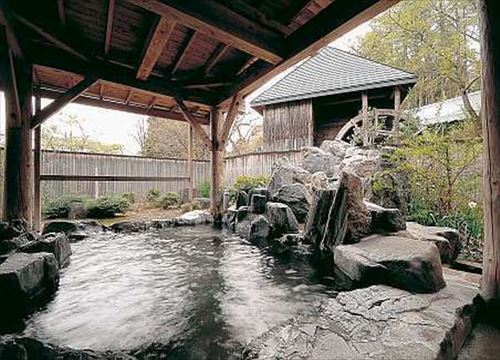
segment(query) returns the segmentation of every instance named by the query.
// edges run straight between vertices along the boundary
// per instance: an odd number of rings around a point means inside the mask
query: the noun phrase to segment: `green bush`
[[[233,186],[235,190],[248,190],[257,187],[266,186],[269,181],[269,179],[267,176],[263,175],[251,176],[253,175],[241,175],[239,176],[238,176]]]
[[[48,219],[61,218],[67,218],[72,204],[80,203],[85,205],[89,199],[85,196],[81,195],[68,195],[66,196],[62,196],[49,201],[46,203],[44,203],[43,211],[43,215]]]
[[[126,211],[130,208],[130,202],[122,196],[116,195],[111,195],[109,196],[103,196],[98,198],[94,200],[89,201],[87,205],[87,213],[90,218],[107,218],[114,217],[118,213],[122,213]]]
[[[146,200],[151,203],[153,203],[157,202],[161,194],[160,190],[155,188],[151,188],[153,189],[149,189],[146,194]]]
[[[209,181],[208,180],[204,180],[203,183],[202,181],[198,187],[198,193],[200,197],[204,197],[206,198],[210,197],[210,191],[211,185]]]
[[[180,195],[176,192],[167,192],[167,193],[160,197],[158,201],[158,203],[161,207],[165,209],[169,208],[173,206],[178,206],[180,203]]]
[[[122,197],[126,199],[130,204],[134,204],[136,201],[136,194],[133,192],[127,192],[122,194]]]

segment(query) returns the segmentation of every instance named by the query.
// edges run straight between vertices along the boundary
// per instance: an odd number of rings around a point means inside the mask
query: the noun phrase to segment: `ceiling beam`
[[[204,66],[203,71],[202,71],[204,76],[209,75],[212,69],[229,48],[229,46],[225,44],[221,43],[217,47],[212,53],[207,61]]]
[[[273,64],[280,63],[283,59],[284,50],[283,37],[279,34],[263,27],[249,19],[214,1],[205,1],[201,7],[197,1],[173,0],[128,0],[136,5],[158,14],[172,19],[194,30],[198,31],[222,42]]]
[[[104,47],[104,54],[107,56],[109,52],[111,41],[113,25],[114,13],[115,4],[115,0],[109,0],[108,7],[105,38]]]
[[[358,26],[398,3],[401,0],[361,0],[353,2],[352,0],[335,0],[329,7],[325,9],[299,29],[289,36],[286,41],[289,53],[285,61],[276,66],[263,65],[256,70],[249,73],[244,73],[235,81],[235,85],[221,97],[219,106],[228,106],[231,98],[235,93],[240,93],[245,96],[254,91],[285,70],[310,56],[314,55],[322,48]]]
[[[251,57],[248,58],[238,71],[237,74],[238,75],[240,75],[257,61],[260,60],[256,57],[251,56]]]
[[[58,16],[61,27],[65,27],[66,25],[66,18],[64,4],[64,0],[56,0],[57,2],[57,8]]]
[[[183,61],[189,49],[192,45],[196,37],[197,32],[196,31],[192,31],[188,36],[188,37],[181,48],[180,49],[173,63],[170,73],[170,77],[171,77],[176,73]]]
[[[202,127],[195,119],[188,109],[183,100],[179,98],[175,98],[176,103],[186,120],[190,124],[197,134],[203,143],[208,149],[212,149],[212,142],[210,138]]]
[[[45,121],[60,110],[69,103],[79,96],[97,81],[95,78],[87,77],[82,80],[74,86],[61,95],[51,103],[45,107],[40,111],[33,116],[31,124],[31,128],[33,129],[41,125]]]
[[[24,55],[22,48],[16,35],[16,24],[13,20],[12,13],[10,9],[8,1],[4,1],[0,3],[0,26],[5,26],[6,30],[6,35],[8,44],[14,56],[19,59],[23,59]]]
[[[148,37],[137,73],[136,78],[142,80],[146,80],[150,75],[163,50],[171,35],[176,23],[171,19],[161,16],[157,22],[153,30]]]

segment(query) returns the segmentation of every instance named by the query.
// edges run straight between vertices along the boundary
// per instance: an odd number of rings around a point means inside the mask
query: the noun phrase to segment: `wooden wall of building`
[[[264,121],[263,126],[264,147],[266,151],[298,150],[305,146],[311,146],[313,142],[313,112],[311,99],[270,105],[264,107],[263,112]]]

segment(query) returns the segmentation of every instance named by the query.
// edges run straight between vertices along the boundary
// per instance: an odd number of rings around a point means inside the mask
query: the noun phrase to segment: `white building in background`
[[[461,96],[453,98],[444,101],[431,104],[416,109],[414,115],[419,118],[423,125],[431,125],[443,123],[448,123],[465,119],[467,116],[463,101]],[[474,110],[479,113],[481,102],[481,91],[477,91],[469,94],[469,99]]]

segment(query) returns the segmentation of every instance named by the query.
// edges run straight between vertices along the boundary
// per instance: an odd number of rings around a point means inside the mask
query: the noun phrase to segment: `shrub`
[[[151,188],[153,189],[149,189],[146,194],[146,200],[151,203],[152,203],[156,202],[159,198],[161,194],[160,190],[155,188]]]
[[[130,204],[134,204],[136,201],[136,194],[133,192],[127,192],[122,194],[122,197],[126,199]]]
[[[210,191],[211,185],[209,181],[208,180],[204,180],[203,183],[202,181],[198,187],[198,192],[200,197],[204,197],[206,198],[210,197]]]
[[[174,192],[167,192],[167,193],[160,197],[158,201],[158,203],[162,208],[166,209],[173,206],[178,206],[180,203],[180,196],[178,193]]]
[[[262,186],[266,186],[269,181],[269,179],[267,176],[263,175],[251,176],[253,175],[241,175],[239,176],[238,176],[233,186],[235,190],[245,190],[247,191],[253,188]]]
[[[122,196],[116,195],[109,196],[103,196],[96,199],[88,202],[87,208],[88,216],[92,218],[105,218],[114,217],[118,213],[122,213],[126,211],[130,208],[130,202]]]
[[[88,200],[87,196],[79,195],[68,195],[66,196],[62,196],[49,201],[44,205],[43,211],[43,215],[48,219],[61,218],[67,218],[72,204],[76,204],[78,203],[82,204],[86,204]]]

